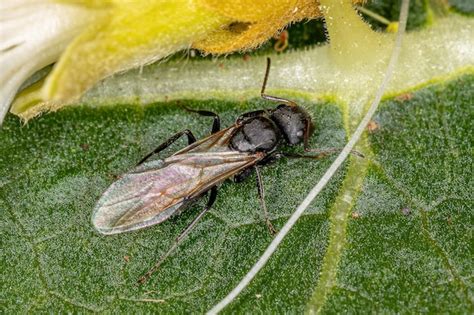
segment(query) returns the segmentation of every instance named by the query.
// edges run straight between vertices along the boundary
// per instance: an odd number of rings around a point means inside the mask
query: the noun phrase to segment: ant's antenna
[[[287,99],[274,96],[268,95],[264,93],[265,91],[266,86],[270,70],[271,63],[271,59],[267,56],[267,65],[263,83],[261,91],[261,96],[263,99],[275,102],[282,103],[289,106],[296,106],[296,103]]]
[[[266,70],[262,87],[261,92],[262,97],[263,97],[265,90],[269,74],[270,70],[271,62],[271,60],[268,56],[267,59],[267,65]]]

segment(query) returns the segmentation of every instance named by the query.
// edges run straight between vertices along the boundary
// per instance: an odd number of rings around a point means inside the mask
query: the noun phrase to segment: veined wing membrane
[[[167,219],[184,205],[186,201],[190,200],[199,196],[204,192],[240,171],[258,162],[264,156],[258,153],[252,154],[228,150],[220,152],[207,152],[185,153],[171,156],[163,160],[155,160],[144,164],[124,175],[110,186],[102,196],[94,210],[92,220],[97,230],[104,234],[114,234],[138,229],[160,223]]]
[[[237,124],[232,126],[221,130],[204,138],[193,143],[179,151],[173,155],[178,155],[187,153],[210,152],[222,152],[229,151],[228,146],[230,140],[235,132],[239,126]]]

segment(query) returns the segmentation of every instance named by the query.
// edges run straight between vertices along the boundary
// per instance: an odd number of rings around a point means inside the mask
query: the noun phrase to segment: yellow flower
[[[3,0],[0,5],[0,28],[2,32],[0,43],[0,62],[2,66],[0,77],[0,124],[22,83],[35,72],[47,65],[56,62],[52,71],[46,78],[20,93],[12,107],[11,112],[24,117],[31,117],[44,110],[55,109],[75,101],[97,82],[115,73],[154,62],[177,51],[194,47],[205,53],[219,54],[255,48],[284,28],[289,23],[320,16],[318,4],[315,0],[268,0],[264,1],[244,0],[135,0]]]

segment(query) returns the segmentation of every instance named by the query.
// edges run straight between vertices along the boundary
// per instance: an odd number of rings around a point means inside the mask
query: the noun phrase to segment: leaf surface
[[[182,113],[174,104],[155,104],[142,109],[128,106],[98,109],[79,107],[44,116],[22,127],[16,118],[9,116],[1,135],[2,208],[6,209],[3,222],[3,280],[11,285],[2,292],[9,301],[7,310],[123,310],[130,308],[145,311],[157,310],[174,312],[205,311],[232,287],[263,251],[270,238],[262,219],[253,178],[241,184],[226,183],[221,187],[216,205],[178,251],[146,285],[138,288],[133,283],[167,248],[172,240],[204,205],[202,200],[180,215],[158,226],[138,232],[107,237],[97,235],[90,223],[91,210],[101,193],[118,175],[133,166],[144,154],[173,133],[188,127],[202,136],[209,132],[209,120]],[[472,114],[470,110],[474,78],[466,76],[444,85],[438,85],[413,93],[408,101],[387,100],[382,106],[376,119],[377,128],[369,137],[368,142],[375,155],[367,159],[370,165],[358,198],[348,220],[344,249],[335,287],[328,289],[323,311],[331,312],[346,309],[402,312],[427,309],[434,311],[462,311],[472,307],[472,188]],[[346,172],[342,170],[298,224],[261,274],[229,310],[259,309],[266,312],[304,309],[315,306],[313,300],[329,240],[332,211]],[[330,157],[319,161],[280,161],[263,169],[267,193],[267,202],[274,222],[278,228],[332,161]],[[321,148],[342,146],[346,136],[340,107],[330,102],[312,102],[300,98],[298,102],[309,109],[318,126],[311,146]],[[241,103],[225,103],[213,101],[185,101],[188,106],[211,109],[221,113],[226,126],[241,112],[269,105],[255,99]]]
[[[143,287],[134,283],[169,247],[173,240],[201,210],[205,203],[204,197],[179,215],[162,224],[136,232],[109,236],[98,235],[90,221],[92,209],[102,193],[119,175],[132,168],[145,155],[174,133],[189,127],[199,138],[208,135],[212,120],[184,112],[177,104],[215,111],[222,115],[222,126],[228,126],[243,112],[274,106],[257,98],[262,69],[257,58],[248,64],[234,58],[223,67],[211,62],[203,62],[180,68],[174,63],[150,66],[141,73],[132,72],[106,80],[82,99],[83,104],[43,116],[24,125],[13,115],[8,115],[0,133],[0,207],[2,211],[2,312],[152,312],[175,313],[205,312],[230,291],[258,258],[271,240],[258,201],[254,174],[240,185],[228,181],[222,185],[215,205],[176,252]],[[426,33],[410,34],[403,61],[386,98],[357,149],[365,154],[366,158],[351,157],[289,234],[269,263],[226,312],[281,312],[364,313],[473,313],[473,184],[472,164],[474,79],[468,40],[472,24],[469,19],[456,17],[447,24],[439,23]],[[377,80],[348,70],[335,73],[324,48],[316,51],[287,54],[278,58],[269,83],[272,93],[293,99],[309,110],[316,124],[311,146],[318,149],[343,147]],[[331,163],[334,155],[317,161],[281,160],[262,169],[271,221],[279,229]],[[422,59],[415,59],[427,33],[433,38]],[[186,144],[184,139],[162,154],[170,154]],[[464,29],[451,38],[445,29]],[[158,97],[160,102],[137,107]],[[284,148],[292,152],[302,152],[301,148]],[[319,56],[320,65],[311,59]],[[302,68],[301,61],[310,61]]]

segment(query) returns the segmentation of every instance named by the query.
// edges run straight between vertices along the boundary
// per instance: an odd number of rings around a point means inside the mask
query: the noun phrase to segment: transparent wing
[[[224,152],[229,151],[228,144],[234,133],[239,127],[239,125],[235,124],[230,127],[223,129],[200,140],[190,145],[175,153],[174,155],[184,154],[188,153],[209,152]]]
[[[254,164],[264,156],[259,153],[251,154],[232,151],[215,152],[182,153],[163,160],[155,160],[144,164],[124,175],[107,189],[101,197],[96,206],[93,213],[92,221],[96,229],[103,234],[114,234],[138,229],[160,223],[167,219],[190,200],[197,197],[215,185],[238,172]]]

